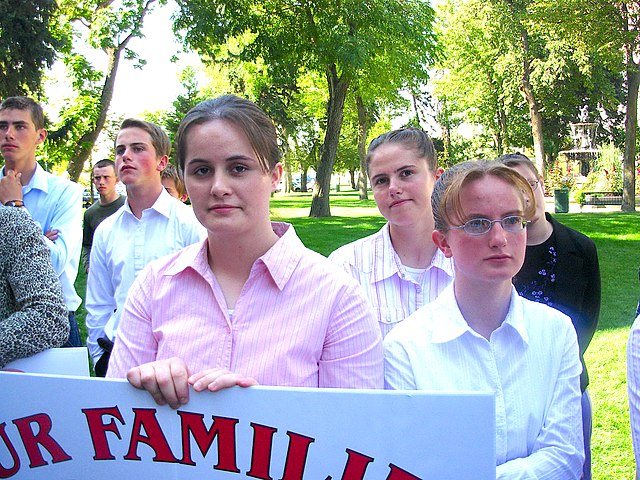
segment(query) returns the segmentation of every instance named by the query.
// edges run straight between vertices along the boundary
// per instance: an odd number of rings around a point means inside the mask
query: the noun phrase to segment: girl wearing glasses
[[[585,448],[584,480],[591,480],[591,465],[590,442],[592,427],[592,408],[587,388],[589,379],[583,356],[588,347],[597,327],[601,300],[601,289],[598,257],[595,244],[590,238],[562,224],[545,211],[544,192],[544,185],[535,165],[524,154],[514,153],[501,156],[498,160],[505,165],[517,171],[531,184],[536,202],[536,210],[527,229],[527,244],[524,264],[513,280],[515,286],[520,295],[531,300],[544,303],[564,313],[570,317],[577,333],[580,359],[583,367],[581,378],[583,431]]]
[[[453,259],[455,274],[454,283],[426,308],[419,309],[385,337],[385,387],[391,389],[412,389],[446,391],[491,391],[495,393],[496,417],[496,454],[497,478],[539,478],[578,479],[581,474],[584,455],[581,428],[579,374],[581,370],[575,331],[565,315],[545,305],[518,297],[511,278],[522,268],[527,238],[526,225],[536,212],[532,189],[528,182],[515,171],[497,163],[483,162],[467,162],[444,173],[436,184],[431,201],[435,219],[434,242],[445,255]]]

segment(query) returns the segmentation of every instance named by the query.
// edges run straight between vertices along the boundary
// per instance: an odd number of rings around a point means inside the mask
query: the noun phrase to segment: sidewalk
[[[585,205],[581,210],[580,204],[571,202],[569,204],[569,213],[578,213],[585,212],[583,213],[593,212],[600,213],[621,212],[621,205],[609,205],[603,206]],[[551,213],[551,214],[555,213],[555,200],[553,196],[548,196],[550,197],[545,197],[545,204],[546,212]]]

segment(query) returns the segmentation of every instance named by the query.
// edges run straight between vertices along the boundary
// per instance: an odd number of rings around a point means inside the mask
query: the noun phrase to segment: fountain
[[[588,105],[585,105],[580,108],[579,122],[575,123],[570,123],[571,133],[575,148],[558,152],[566,157],[568,166],[569,162],[579,165],[579,171],[581,175],[586,177],[597,159],[600,151],[595,147],[595,140],[599,123],[589,121]]]

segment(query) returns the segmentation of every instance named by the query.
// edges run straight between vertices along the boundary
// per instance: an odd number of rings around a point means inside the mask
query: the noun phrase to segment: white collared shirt
[[[638,316],[632,325],[628,341],[627,350],[627,378],[629,402],[630,418],[633,447],[635,456],[636,468],[640,468],[640,316]]]
[[[403,390],[464,391],[489,391],[495,393],[496,411],[496,462],[498,479],[577,479],[581,477],[584,453],[581,417],[580,364],[576,334],[569,318],[551,307],[521,298],[513,287],[509,311],[502,325],[493,332],[489,341],[471,329],[463,317],[456,302],[452,285],[426,308],[421,308],[385,337],[385,388]]]
[[[40,165],[36,164],[35,172],[28,184],[22,187],[23,199],[26,209],[42,231],[44,240],[49,248],[52,264],[62,286],[66,306],[68,311],[74,312],[81,303],[81,299],[75,290],[74,285],[77,275],[80,257],[82,240],[82,196],[83,188],[76,183],[45,171]],[[58,238],[53,242],[44,235],[48,231],[53,229],[58,230]],[[4,167],[0,172],[0,178],[4,177]]]
[[[98,338],[105,337],[111,340],[115,339],[120,317],[129,289],[139,272],[151,261],[177,251],[206,237],[206,230],[197,220],[192,209],[169,195],[163,188],[153,206],[143,211],[140,220],[131,212],[128,201],[115,213],[103,221],[95,231],[90,257],[90,268],[87,283],[86,308],[87,312],[86,323],[88,332],[87,345],[95,363],[104,352],[97,344]]]
[[[376,233],[338,248],[328,258],[339,265],[360,283],[376,314],[383,337],[400,322],[421,307],[433,301],[453,280],[454,273],[452,261],[444,256],[438,248],[430,265],[425,270],[419,283],[402,263],[392,244],[387,223]]]

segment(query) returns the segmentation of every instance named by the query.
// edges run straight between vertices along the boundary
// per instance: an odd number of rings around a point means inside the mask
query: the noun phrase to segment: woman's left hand
[[[188,380],[189,384],[198,392],[208,390],[213,392],[228,388],[235,386],[248,387],[258,385],[258,382],[253,378],[234,373],[224,369],[216,368],[212,369],[208,369],[193,375]]]

